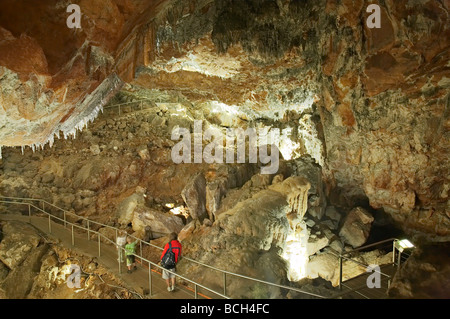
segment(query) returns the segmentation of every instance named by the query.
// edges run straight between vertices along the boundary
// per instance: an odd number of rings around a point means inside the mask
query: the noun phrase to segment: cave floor
[[[347,280],[342,283],[342,293],[338,293],[334,298],[338,298],[339,296],[345,299],[385,299],[388,297],[386,292],[395,273],[397,269],[395,265],[392,264],[380,265],[380,271],[382,274],[380,277],[379,287],[369,288],[367,284],[369,277],[373,273],[364,273],[356,277]]]
[[[137,269],[128,275],[125,263],[122,264],[120,273],[117,259],[118,255],[115,247],[101,242],[100,257],[98,255],[98,240],[87,240],[87,234],[74,231],[74,246],[72,246],[71,227],[52,222],[51,225],[51,233],[49,233],[49,227],[48,218],[33,216],[31,218],[31,224],[41,231],[57,240],[62,246],[75,251],[85,256],[93,257],[114,275],[125,283],[126,287],[133,289],[139,294],[151,299],[194,299],[194,290],[178,280],[176,289],[172,292],[168,292],[166,286],[165,282],[161,277],[159,270],[152,270],[152,294],[150,298],[149,293],[149,277],[148,266],[140,263],[139,258],[136,258]],[[0,214],[0,220],[16,220],[24,222],[30,222],[29,216],[10,214]],[[210,298],[199,292],[199,299],[206,298]]]

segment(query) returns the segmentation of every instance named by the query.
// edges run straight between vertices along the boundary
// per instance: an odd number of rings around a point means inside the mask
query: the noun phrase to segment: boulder
[[[367,211],[360,207],[358,207],[353,209],[348,213],[340,230],[339,234],[345,242],[349,244],[354,248],[362,246],[367,240],[369,236],[370,231],[372,222],[374,221],[374,217]]]
[[[22,264],[11,271],[1,284],[1,289],[5,290],[7,298],[18,299],[26,298],[32,287],[34,281],[40,270],[43,256],[48,252],[48,245],[41,245],[38,247],[34,247],[25,258]]]
[[[182,219],[180,217],[173,215],[169,213],[165,213],[152,209],[142,206],[140,206],[135,209],[131,223],[132,223],[132,227],[138,237],[143,238],[145,237],[146,233],[151,232],[153,238],[160,237],[174,232],[178,234],[183,228],[184,226]]]
[[[2,230],[4,237],[0,244],[0,261],[10,269],[14,269],[23,262],[31,251],[39,245],[40,241],[40,237],[37,230],[32,226],[25,223],[14,221],[9,221],[3,226]]]
[[[190,216],[194,219],[198,219],[201,221],[208,216],[206,210],[206,181],[204,176],[202,173],[198,173],[189,180],[186,185],[182,191],[181,195],[189,210]]]
[[[320,277],[328,281],[332,282],[336,272],[338,271],[339,264],[339,260],[337,256],[327,252],[325,252],[312,256],[307,266],[307,277],[313,279]]]
[[[341,215],[334,206],[327,206],[325,210],[325,216],[326,216],[332,220],[337,222],[338,224],[341,218]]]
[[[225,195],[227,191],[226,184],[227,186],[227,181],[223,179],[218,179],[220,180],[215,180],[206,184],[206,209],[208,213],[210,221],[215,221],[215,214],[218,210],[222,199]]]
[[[325,247],[329,244],[329,239],[324,235],[320,235],[322,236],[317,236],[308,238],[307,245],[306,244],[307,252],[308,256],[312,256]]]
[[[325,212],[324,208],[321,206],[312,206],[314,207],[309,207],[307,212],[308,212],[309,215],[317,219],[318,220],[322,219],[323,215],[324,217]]]
[[[266,187],[270,185],[273,178],[273,176],[269,174],[263,174],[259,173],[254,175],[253,175],[251,179],[252,185],[254,187]]]
[[[122,225],[127,225],[132,222],[134,215],[135,208],[141,205],[145,205],[145,199],[142,194],[135,193],[125,199],[119,204],[116,213],[117,218],[118,216],[118,222]]]
[[[7,266],[1,262],[0,263],[0,282],[4,280],[7,276],[9,272],[9,270]]]
[[[308,200],[308,192],[311,186],[308,180],[302,177],[294,176],[288,178],[282,182],[270,186],[268,189],[274,190],[281,193],[286,196],[286,200],[288,201],[291,211],[287,216],[292,229],[295,229],[296,225],[302,220],[307,210]]]
[[[42,177],[42,178],[41,182],[44,183],[49,183],[53,182],[53,181],[55,177],[53,173],[52,172],[49,172],[45,173]]]
[[[91,154],[95,156],[99,155],[101,151],[99,145],[95,144],[93,145],[91,145],[89,151],[90,149]]]
[[[194,220],[189,223],[179,232],[178,236],[178,240],[181,241],[188,237],[193,233],[196,228],[197,224],[197,221]]]

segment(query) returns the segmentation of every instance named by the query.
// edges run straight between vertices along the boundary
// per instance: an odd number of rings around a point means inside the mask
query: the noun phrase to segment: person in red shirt
[[[164,249],[161,255],[160,259],[161,261],[163,257],[169,249],[171,244],[173,254],[174,252],[175,258],[175,264],[178,263],[179,259],[181,258],[182,246],[181,244],[178,240],[177,234],[173,232],[169,236],[169,241],[164,247]],[[169,271],[167,271],[165,268],[162,273],[162,278],[166,280],[167,288],[168,291],[173,291],[175,288],[176,277],[174,273],[177,269],[175,267],[168,269]],[[170,271],[173,273],[168,272]]]

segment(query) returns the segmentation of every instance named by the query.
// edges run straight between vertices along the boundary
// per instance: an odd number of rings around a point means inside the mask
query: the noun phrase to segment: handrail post
[[[226,297],[226,274],[227,273],[223,272],[223,287],[224,285],[223,291],[223,293]]]
[[[196,282],[195,284],[194,282],[194,289],[195,295],[195,299],[198,299],[197,286]]]
[[[100,258],[101,255],[101,243],[100,234],[101,233],[97,232],[98,240],[98,254]]]
[[[152,294],[152,283],[151,268],[151,264],[149,261],[149,295],[151,298]]]
[[[393,242],[393,253],[392,262],[394,266],[395,264],[395,250],[396,252],[395,239]]]
[[[142,244],[142,240],[139,239],[140,247],[140,254],[141,264],[143,267],[143,255]]]
[[[90,227],[89,218],[87,221],[87,232],[88,242],[90,239]]]
[[[48,222],[49,232],[51,235],[51,215],[50,214],[48,215],[49,219]]]
[[[65,229],[66,227],[66,211],[63,211],[64,225]]]
[[[119,254],[118,255],[118,260],[117,258],[118,262],[119,274],[123,273],[122,272],[121,264],[121,260],[120,258],[122,251],[121,253],[121,248],[122,247],[118,246],[118,250]]]
[[[28,204],[29,214],[29,223],[31,224],[32,223],[31,220],[31,204]]]
[[[339,258],[339,290],[342,290],[342,277],[343,269],[342,256],[340,253]]]
[[[74,226],[72,223],[71,228],[71,235],[72,241],[72,245],[73,247],[75,243],[74,242]]]

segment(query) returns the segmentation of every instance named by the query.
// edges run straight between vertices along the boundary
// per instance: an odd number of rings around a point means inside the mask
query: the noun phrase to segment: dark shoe
[[[128,270],[127,272],[128,274],[132,273],[132,270]]]

